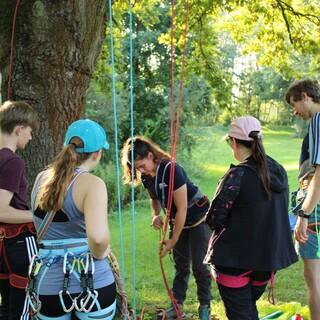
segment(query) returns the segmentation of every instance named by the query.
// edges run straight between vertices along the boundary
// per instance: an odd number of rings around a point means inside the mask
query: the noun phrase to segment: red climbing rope
[[[174,82],[174,52],[175,54],[174,45],[174,0],[171,0],[171,14],[170,51],[171,64],[170,68],[171,82],[170,107],[170,123],[171,161],[168,194],[168,201],[166,215],[162,231],[163,231],[162,236],[161,243],[162,244],[165,239],[167,232],[171,212],[173,193],[174,179],[175,169],[176,149],[179,137],[180,119],[182,108],[183,87],[185,66],[186,58],[187,44],[189,9],[189,0],[186,1],[186,19],[184,33],[184,43],[182,55],[182,61],[180,73],[178,96],[177,112],[175,115]],[[168,283],[161,256],[160,259],[160,266],[165,286],[173,306],[177,315],[177,319],[181,320],[183,318],[182,313],[176,300],[175,299]],[[161,251],[162,246],[161,244],[160,250]]]
[[[10,57],[9,64],[8,79],[7,96],[7,100],[11,100],[12,96],[12,72],[13,66],[14,46],[15,30],[16,24],[16,20],[18,12],[18,9],[20,4],[20,0],[16,0],[16,4],[14,13],[13,17],[12,28],[10,46]]]

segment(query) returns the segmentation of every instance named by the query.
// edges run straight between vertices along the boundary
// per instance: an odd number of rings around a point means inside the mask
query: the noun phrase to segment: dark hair
[[[74,172],[77,166],[81,165],[84,161],[88,159],[92,153],[78,153],[74,149],[83,147],[83,143],[81,139],[77,137],[70,139],[70,143],[63,148],[48,167],[43,183],[40,188],[38,197],[39,199],[39,207],[46,211],[59,211],[63,206],[64,201],[67,189],[74,175]]]
[[[249,135],[249,137],[253,138],[253,141],[249,141],[233,138],[237,141],[236,142],[244,146],[252,151],[252,156],[257,166],[258,173],[262,183],[264,189],[269,199],[271,198],[270,180],[270,176],[267,163],[267,158],[264,147],[263,146],[260,134],[260,132],[256,131],[251,131]]]
[[[319,84],[317,80],[307,79],[301,79],[303,80],[294,81],[289,87],[285,95],[286,100],[289,105],[290,103],[290,98],[292,97],[294,101],[298,101],[302,100],[302,93],[306,93],[315,103],[320,103],[320,88]]]
[[[167,159],[171,159],[171,156],[166,152],[160,148],[160,146],[145,137],[141,136],[135,136],[133,139],[133,161],[141,160],[147,157],[150,151],[153,155],[154,162],[158,163],[161,159],[165,158]],[[132,141],[129,137],[124,144],[121,153],[121,162],[123,169],[123,176],[125,183],[132,183],[132,168],[131,159]],[[140,181],[140,175],[135,168],[134,171],[134,182],[136,186]]]
[[[39,121],[37,113],[33,109],[27,102],[23,101],[6,101],[0,108],[0,131],[7,134],[11,134],[15,127],[19,125],[26,126],[30,126],[34,130],[38,129],[39,125]]]

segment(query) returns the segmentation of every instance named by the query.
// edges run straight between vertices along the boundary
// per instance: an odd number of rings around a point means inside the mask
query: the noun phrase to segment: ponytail
[[[267,163],[267,159],[265,151],[261,138],[253,131],[254,132],[251,132],[249,136],[252,134],[252,138],[254,139],[252,145],[252,156],[255,161],[257,165],[258,172],[263,185],[263,187],[269,199],[271,198],[270,181],[270,177]]]
[[[74,137],[70,142],[70,144],[66,145],[49,166],[45,174],[43,183],[40,188],[38,197],[39,201],[39,207],[46,211],[57,211],[62,209],[64,202],[67,189],[74,175],[74,172],[77,167],[90,157],[91,153],[76,153],[75,148],[83,147],[83,143],[78,137]]]
[[[257,166],[258,174],[261,181],[264,189],[269,199],[271,198],[270,180],[270,176],[268,167],[267,162],[267,157],[262,143],[261,136],[259,131],[251,131],[249,135],[249,137],[253,139],[253,141],[248,141],[240,140],[236,139],[237,142],[241,144],[250,149],[251,149],[252,153],[252,157],[254,160]]]

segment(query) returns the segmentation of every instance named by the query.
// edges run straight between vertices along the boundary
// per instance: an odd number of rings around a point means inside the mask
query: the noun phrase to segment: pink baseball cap
[[[252,140],[254,139],[249,136],[252,131],[257,131],[259,136],[261,137],[261,125],[259,121],[259,120],[254,117],[250,116],[243,116],[234,120],[231,124],[228,131],[228,136],[241,140],[250,141],[254,141]]]

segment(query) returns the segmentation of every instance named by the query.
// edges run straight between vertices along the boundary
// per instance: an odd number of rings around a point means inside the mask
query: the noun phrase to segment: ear
[[[302,92],[301,95],[302,100],[305,101],[311,98],[307,95],[307,93],[306,92]]]
[[[18,125],[16,126],[15,126],[12,132],[14,134],[17,136],[19,136],[23,127],[24,126]]]
[[[148,152],[148,154],[147,159],[150,160],[154,161],[154,156],[152,152]]]
[[[98,151],[93,153],[92,155],[92,159],[95,161],[99,158],[102,152],[102,150],[100,150]]]

